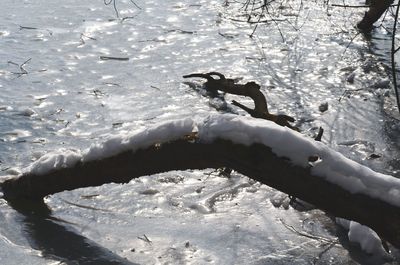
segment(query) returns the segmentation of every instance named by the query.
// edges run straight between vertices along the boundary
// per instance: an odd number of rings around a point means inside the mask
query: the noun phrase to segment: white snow
[[[117,135],[110,138],[105,142],[92,145],[89,149],[83,152],[76,150],[61,149],[44,155],[37,160],[30,166],[22,171],[25,173],[31,173],[41,175],[54,170],[62,168],[72,167],[80,161],[85,162],[93,160],[99,160],[103,158],[115,155],[124,151],[131,150],[132,152],[141,148],[145,148],[155,143],[160,143],[177,139],[192,132],[194,123],[193,120],[188,118],[188,119],[179,120],[162,123],[154,127],[149,128],[126,135]]]
[[[210,142],[218,138],[230,140],[236,143],[247,145],[254,143],[259,143],[271,147],[273,152],[279,156],[289,158],[293,164],[304,167],[308,166],[308,157],[317,155],[320,159],[317,163],[313,165],[312,174],[325,178],[329,182],[336,184],[353,193],[360,193],[381,199],[396,206],[400,206],[400,180],[391,176],[378,173],[345,157],[341,154],[329,148],[322,143],[306,137],[286,127],[282,127],[268,121],[233,115],[214,115],[207,118],[202,125],[198,125],[199,131],[199,136],[201,140]]]
[[[64,168],[72,167],[82,159],[82,156],[80,150],[66,149],[61,149],[44,155],[37,160],[31,165],[27,168],[23,170],[23,173],[28,173],[28,172],[33,174],[42,175],[48,172],[59,169]]]
[[[380,237],[373,230],[366,226],[360,224],[354,221],[347,220],[342,218],[336,218],[336,223],[348,230],[348,237],[350,241],[354,243],[358,243],[363,251],[370,254],[380,255],[384,257],[389,255],[388,254],[383,247]]]
[[[12,168],[7,169],[6,172],[9,176],[10,175],[16,176],[22,173],[20,172],[19,168],[12,167]]]
[[[145,129],[146,130],[135,132],[126,136],[122,135],[116,136],[103,143],[94,145],[87,151],[83,157],[83,161],[96,160],[117,154],[127,150],[131,150],[133,151],[151,146],[152,144],[175,140],[178,139],[184,135],[192,132],[194,123],[192,119],[189,118],[185,119],[165,122],[157,126]]]

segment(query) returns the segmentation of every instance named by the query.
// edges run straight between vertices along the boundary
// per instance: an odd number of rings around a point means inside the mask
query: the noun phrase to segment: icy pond
[[[258,6],[246,5],[246,1],[159,1],[117,0],[118,18],[113,7],[100,0],[81,1],[3,0],[0,24],[0,178],[17,174],[34,161],[51,151],[74,149],[83,150],[114,135],[127,133],[169,120],[188,117],[200,119],[217,112],[215,102],[201,95],[186,84],[183,75],[198,72],[218,71],[232,78],[243,78],[240,82],[255,81],[261,85],[271,112],[288,114],[296,118],[296,124],[306,136],[315,136],[320,125],[326,130],[321,141],[346,156],[379,172],[400,177],[400,127],[388,71],[391,36],[383,27],[375,29],[370,36],[362,36],[354,27],[365,10],[330,6],[344,1],[286,1],[281,5],[272,6],[265,18],[270,22],[257,25],[246,23],[248,11]],[[0,198],[0,264],[264,264],[398,264],[400,255],[397,250],[385,257],[366,253],[356,244],[349,242],[346,230],[336,224],[334,218],[317,209],[299,211],[290,206],[287,195],[234,172],[230,178],[219,176],[212,169],[201,171],[180,171],[139,178],[123,185],[113,184],[59,193],[46,198],[46,203],[51,208],[53,219],[32,219],[17,212]],[[227,103],[234,99],[251,107],[252,99],[227,95]],[[238,115],[249,115],[233,106]],[[358,0],[347,4],[364,4]]]

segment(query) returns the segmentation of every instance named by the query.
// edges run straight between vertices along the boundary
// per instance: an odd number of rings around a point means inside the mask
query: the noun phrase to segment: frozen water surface
[[[172,119],[205,116],[216,112],[213,103],[183,83],[182,75],[194,72],[220,71],[230,77],[242,77],[244,82],[252,80],[261,84],[272,112],[281,112],[296,117],[298,125],[306,135],[314,135],[319,125],[325,128],[323,142],[347,156],[382,173],[399,176],[399,124],[392,114],[391,85],[386,74],[387,47],[391,36],[382,29],[375,29],[372,40],[364,39],[353,27],[364,11],[359,9],[328,8],[321,2],[288,1],[291,8],[273,9],[277,23],[260,24],[250,39],[255,27],[236,20],[247,20],[241,4],[224,5],[224,1],[135,1],[142,9],[138,9],[129,1],[116,1],[121,17],[132,17],[123,20],[117,19],[112,6],[105,6],[102,1],[80,1],[4,0],[0,20],[0,168],[2,175],[18,174],[18,170],[52,150],[71,149],[83,150],[95,142]],[[141,178],[124,185],[112,184],[57,194],[46,199],[58,221],[32,221],[14,211],[3,201],[0,206],[0,260],[2,264],[43,264],[72,263],[76,257],[64,250],[84,241],[93,248],[85,261],[95,263],[95,255],[116,263],[163,264],[376,264],[397,262],[362,253],[357,245],[350,244],[344,231],[335,225],[334,219],[317,210],[300,212],[288,206],[287,196],[235,173],[230,180],[205,171],[172,172]],[[227,101],[234,99],[251,106],[251,100],[228,95]],[[125,58],[130,60],[103,60],[106,56]],[[322,113],[320,106],[327,103],[328,109]]]

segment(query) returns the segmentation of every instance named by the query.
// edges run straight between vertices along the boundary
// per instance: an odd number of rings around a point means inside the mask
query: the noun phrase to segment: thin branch
[[[24,63],[21,64],[20,69],[26,72],[26,70],[22,67],[26,64],[30,61],[31,61],[32,58],[27,59]]]
[[[329,243],[338,243],[338,239],[337,238],[333,239],[331,239],[323,237],[310,234],[302,231],[298,231],[297,229],[290,225],[286,223],[285,223],[283,219],[279,218],[279,220],[285,228],[299,235],[312,239]]]
[[[92,40],[96,40],[97,39],[86,35],[83,33],[80,34],[81,45],[84,45],[86,43],[84,39],[85,38]]]
[[[124,61],[128,61],[129,59],[129,57],[120,57],[104,56],[100,56],[100,60],[111,60]]]
[[[286,41],[284,36],[279,26],[278,21],[277,19],[272,18],[273,17],[272,16],[269,11],[267,7],[264,8],[264,9],[266,12],[272,19],[273,23],[274,23],[281,37],[283,42],[285,43]]]
[[[318,257],[315,257],[313,261],[313,263],[314,265],[318,263],[318,261],[320,261],[323,255],[326,253],[336,245],[338,244],[338,241],[335,241],[331,243],[328,243],[328,246],[318,254]]]
[[[152,241],[144,234],[143,233],[143,237],[138,236],[137,238],[144,241],[149,244],[151,245],[152,243]]]
[[[251,24],[268,23],[279,21],[282,22],[286,21],[286,19],[280,19],[262,20],[256,21],[242,20],[233,18],[229,18],[231,21],[245,23]]]
[[[10,64],[12,64],[18,66],[20,70],[20,72],[12,72],[12,74],[14,74],[18,76],[18,78],[22,76],[23,75],[24,75],[28,74],[27,70],[24,67],[27,63],[31,61],[32,58],[30,58],[24,62],[20,65],[14,62],[10,61],[7,62]]]
[[[113,7],[116,14],[117,18],[119,18],[119,12],[117,8],[116,1],[117,0],[104,0],[104,4],[107,6],[113,4]],[[135,7],[141,10],[142,8],[136,4],[133,0],[130,0],[130,1],[134,6],[135,4]],[[127,17],[130,18],[134,18],[132,17]]]
[[[133,0],[130,0],[132,4],[134,4],[136,8],[137,8],[141,10],[142,8],[136,4]]]
[[[352,43],[353,43],[357,36],[359,36],[361,32],[359,32],[351,38],[349,43],[346,45],[345,49],[342,54],[340,60],[342,60],[344,55]]]
[[[104,0],[104,3],[106,6],[111,4],[112,2],[114,10],[116,14],[117,18],[119,18],[119,14],[118,10],[116,6],[116,2],[115,0],[111,0],[107,1],[109,0]]]
[[[372,6],[368,5],[353,5],[337,4],[333,4],[330,6],[334,7],[338,7],[351,8],[369,8]],[[390,5],[390,7],[396,7],[399,5],[397,4],[392,4],[394,5]]]
[[[400,99],[397,84],[397,77],[396,68],[395,55],[396,51],[397,51],[395,47],[395,37],[396,33],[397,23],[399,12],[399,6],[400,8],[399,4],[396,9],[396,11],[394,19],[392,37],[391,57],[391,61],[393,80],[393,84],[395,92],[397,105],[399,111],[400,113]]]
[[[35,27],[23,26],[20,25],[19,28],[20,26],[20,30],[25,30],[23,29],[28,30],[37,30],[39,29]]]
[[[90,206],[80,204],[72,202],[69,201],[64,199],[59,199],[62,201],[67,204],[81,208],[92,210],[101,211],[109,212],[111,211],[107,209],[103,209]]]

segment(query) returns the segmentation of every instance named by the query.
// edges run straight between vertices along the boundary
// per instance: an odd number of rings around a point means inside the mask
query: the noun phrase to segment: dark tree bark
[[[373,229],[383,238],[400,249],[400,207],[388,203],[378,198],[374,198],[363,194],[354,194],[343,188],[328,181],[324,178],[312,175],[311,166],[305,168],[293,165],[288,159],[276,156],[269,147],[259,144],[248,146],[238,144],[225,140],[216,140],[209,144],[194,141],[194,136],[161,144],[157,144],[135,152],[127,151],[114,156],[95,161],[80,162],[71,168],[64,168],[42,175],[26,174],[14,179],[8,180],[1,184],[4,196],[13,205],[25,200],[41,200],[44,196],[65,190],[70,190],[83,187],[96,186],[111,182],[118,183],[125,183],[136,177],[174,170],[198,169],[228,167],[262,183],[308,202],[336,216],[356,221]]]
[[[361,30],[365,32],[369,32],[373,29],[373,25],[382,15],[390,6],[393,2],[393,0],[371,0],[371,3],[369,9],[365,14],[363,18],[357,25],[357,27]]]

